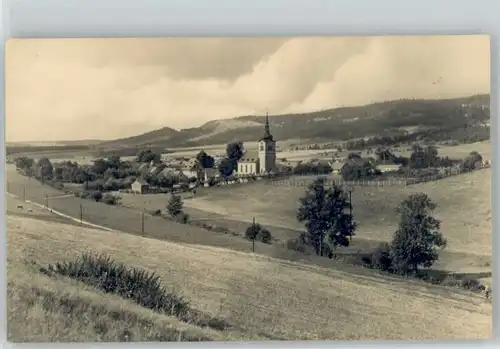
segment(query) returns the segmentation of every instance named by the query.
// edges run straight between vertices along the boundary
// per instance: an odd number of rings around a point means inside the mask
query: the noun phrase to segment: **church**
[[[245,153],[238,163],[237,170],[237,174],[241,176],[252,175],[256,175],[270,173],[276,171],[276,142],[270,132],[269,121],[268,115],[266,114],[264,133],[263,137],[258,142],[258,146],[257,151],[246,151]]]

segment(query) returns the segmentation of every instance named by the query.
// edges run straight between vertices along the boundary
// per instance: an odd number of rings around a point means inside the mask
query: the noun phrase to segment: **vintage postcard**
[[[487,35],[451,35],[443,36],[102,39],[12,39],[6,45],[6,119],[8,339],[13,342],[67,342],[240,341],[258,340],[488,339],[492,333],[492,294],[490,90],[490,41]]]

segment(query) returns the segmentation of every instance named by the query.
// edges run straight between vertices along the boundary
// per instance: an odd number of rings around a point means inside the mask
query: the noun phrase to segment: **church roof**
[[[239,162],[257,162],[259,158],[258,156],[258,152],[256,151],[249,151],[247,150],[243,155]]]
[[[268,141],[272,141],[274,142],[273,136],[270,132],[270,130],[268,114],[266,112],[265,128],[263,137],[258,141],[260,141],[264,140]]]

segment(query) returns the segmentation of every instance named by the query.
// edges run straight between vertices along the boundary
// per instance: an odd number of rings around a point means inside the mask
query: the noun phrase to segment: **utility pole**
[[[26,191],[24,186],[22,187],[23,189],[23,201],[26,201]]]
[[[349,189],[349,209],[351,221],[352,221],[352,191],[353,190]],[[352,233],[351,231],[349,238],[350,236],[350,242],[352,242]]]
[[[48,196],[46,193],[45,198],[45,205],[47,209],[49,208],[48,203]]]
[[[252,252],[255,252],[255,240],[256,236],[255,232],[256,228],[255,223],[255,217],[253,217],[252,232]]]
[[[144,221],[145,217],[144,212],[144,208],[143,211],[141,213],[141,231],[143,235],[144,233]]]

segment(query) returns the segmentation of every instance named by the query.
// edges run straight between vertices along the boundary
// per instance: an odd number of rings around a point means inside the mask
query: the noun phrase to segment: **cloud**
[[[54,139],[113,138],[132,135],[162,126],[179,128],[196,126],[209,120],[262,112],[267,108],[271,113],[300,112],[345,105],[359,105],[381,99],[452,97],[490,92],[490,50],[488,36],[435,36],[431,37],[373,37],[237,39],[21,39],[9,41],[6,49],[7,137],[8,141]]]

